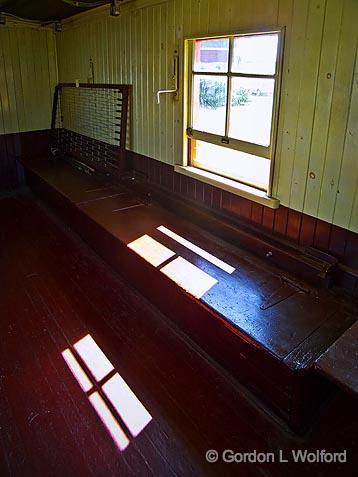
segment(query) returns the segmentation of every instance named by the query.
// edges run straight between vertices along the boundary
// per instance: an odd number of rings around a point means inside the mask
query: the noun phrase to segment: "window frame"
[[[250,154],[270,160],[270,171],[267,189],[218,172],[206,171],[221,177],[226,178],[243,185],[247,185],[261,191],[265,191],[268,197],[271,197],[274,165],[279,118],[279,110],[282,75],[283,50],[285,27],[276,27],[259,30],[248,30],[186,38],[184,42],[184,131],[183,166],[205,171],[206,169],[193,164],[192,150],[195,145],[195,139],[212,144]],[[233,138],[228,136],[230,120],[231,99],[231,80],[236,77],[274,79],[274,85],[270,141],[269,145],[265,146]],[[196,75],[207,76],[220,76],[227,79],[227,94],[225,129],[225,136],[196,130],[192,127],[193,109],[193,91],[194,79]],[[264,35],[278,34],[278,39],[276,68],[274,74],[261,74],[239,73],[232,72],[232,55],[235,37],[243,36]],[[194,52],[195,42],[199,40],[206,40],[225,39],[229,38],[228,67],[228,72],[194,72],[195,57]]]

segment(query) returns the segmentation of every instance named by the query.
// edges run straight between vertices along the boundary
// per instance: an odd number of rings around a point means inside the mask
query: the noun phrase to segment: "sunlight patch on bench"
[[[178,257],[166,265],[161,270],[161,272],[171,279],[187,292],[198,298],[200,298],[218,282],[216,279],[181,257]]]
[[[175,252],[166,247],[146,234],[126,245],[139,255],[152,265],[156,267],[160,265],[170,258],[174,256]]]
[[[158,230],[195,253],[213,264],[231,275],[235,270],[235,268],[206,251],[167,228],[163,226],[160,226],[156,228]]]

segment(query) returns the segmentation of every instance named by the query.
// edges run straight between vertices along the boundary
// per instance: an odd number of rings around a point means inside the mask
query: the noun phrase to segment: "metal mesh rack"
[[[128,108],[130,89],[130,85],[78,84],[65,83],[57,86],[55,94],[52,121],[52,128],[55,132],[55,144],[60,150],[63,155],[70,156],[85,162],[95,169],[108,172],[112,172],[121,168],[121,162],[125,149],[127,126]]]

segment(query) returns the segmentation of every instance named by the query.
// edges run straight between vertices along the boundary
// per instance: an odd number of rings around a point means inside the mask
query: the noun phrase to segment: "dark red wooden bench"
[[[357,398],[358,394],[358,323],[356,322],[335,341],[317,360],[315,364],[316,369],[324,376]]]
[[[103,177],[83,174],[64,161],[46,158],[24,161],[28,183],[33,191],[60,214],[63,219],[111,265],[211,356],[257,395],[295,430],[304,424],[328,392],[330,386],[326,379],[315,372],[313,363],[356,319],[347,310],[344,302],[331,296],[327,291],[294,285],[279,269],[264,262],[248,251],[229,245],[191,223],[169,212],[157,203],[152,203],[129,188],[112,182]],[[198,299],[163,273],[161,269],[179,257],[195,266],[200,280],[201,272],[217,282]],[[172,252],[173,256],[156,267],[127,246],[145,235]],[[231,274],[189,248],[161,231],[169,230],[235,269]]]

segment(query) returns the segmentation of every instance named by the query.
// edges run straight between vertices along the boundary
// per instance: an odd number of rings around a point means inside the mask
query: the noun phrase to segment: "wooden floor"
[[[136,181],[112,182],[102,175],[85,173],[77,168],[71,158],[57,159],[44,156],[24,161],[27,182],[32,191],[47,204],[118,273],[221,365],[262,400],[293,429],[297,430],[304,426],[329,392],[329,381],[312,371],[314,363],[356,319],[358,307],[329,290],[315,287],[297,281],[297,276],[284,273],[276,264],[294,260],[293,270],[301,267],[312,275],[324,276],[327,264],[302,258],[302,251],[290,252],[284,247],[274,247],[272,255],[280,257],[275,265],[251,251],[259,248],[267,254],[272,245],[255,242],[255,234],[248,235],[241,227],[234,229],[245,235],[245,244],[252,241],[256,244],[250,252],[236,236],[231,244],[206,231],[207,221],[201,222],[194,210],[182,217],[179,204],[167,207],[170,198],[157,197]],[[220,234],[228,225],[214,219],[215,232]]]
[[[324,406],[304,436],[294,436],[261,409],[253,399],[192,345],[157,311],[109,269],[83,242],[27,194],[0,199],[0,475],[56,475],[134,476],[264,475],[357,475],[358,457],[357,437],[358,415],[357,403],[340,393]],[[134,438],[129,436],[129,446],[121,452],[117,446],[65,362],[61,354],[87,335],[91,336],[109,359],[119,374],[152,416],[152,421]],[[208,449],[232,449],[236,452],[273,452],[277,458],[280,449],[290,456],[290,449],[338,451],[347,450],[348,464],[296,464],[292,463],[246,464],[206,464],[205,453]]]

